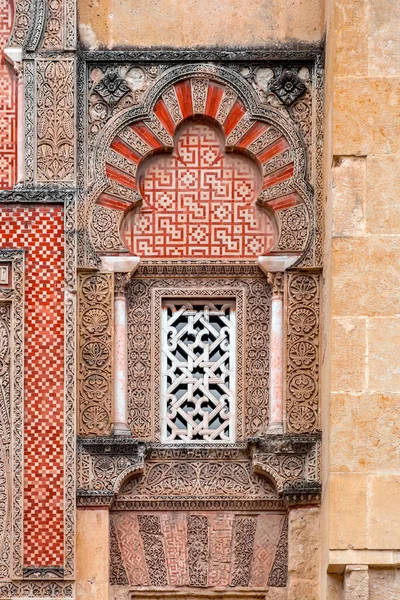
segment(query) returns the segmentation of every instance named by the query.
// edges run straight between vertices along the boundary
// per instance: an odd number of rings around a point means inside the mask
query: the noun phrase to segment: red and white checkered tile
[[[63,473],[64,349],[64,228],[62,207],[4,207],[0,208],[0,225],[2,248],[23,248],[26,253],[25,278],[25,358],[24,459],[24,566],[63,566]]]

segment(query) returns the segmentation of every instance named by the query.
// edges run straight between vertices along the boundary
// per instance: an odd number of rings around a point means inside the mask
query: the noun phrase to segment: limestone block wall
[[[326,319],[325,338],[329,367],[325,372],[325,421],[326,439],[324,508],[325,569],[340,576],[330,575],[327,598],[397,598],[400,594],[399,574],[392,567],[397,564],[400,545],[400,456],[399,452],[400,370],[399,352],[400,330],[400,204],[398,198],[400,157],[400,5],[394,0],[333,0],[326,5],[328,83],[326,93],[327,244],[326,249]]]
[[[292,43],[296,41],[317,42],[323,38],[323,0],[250,0],[245,3],[239,0],[135,0],[96,0],[92,2],[78,0],[78,23],[81,42],[88,48],[93,49],[102,47],[112,49],[140,46],[145,47],[180,47],[184,48],[200,46],[264,46],[273,42]]]

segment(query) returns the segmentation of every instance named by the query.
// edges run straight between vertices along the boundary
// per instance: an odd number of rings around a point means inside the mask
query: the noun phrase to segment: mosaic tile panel
[[[12,8],[12,3],[8,0],[0,0],[0,104],[1,108],[0,115],[0,189],[5,189],[12,188],[15,182],[16,176],[16,151],[17,147],[16,114],[17,109],[16,102],[16,82],[12,67],[8,64],[2,51],[8,40],[11,32],[13,19]]]
[[[63,451],[64,365],[64,231],[63,210],[60,206],[42,207],[2,207],[0,214],[1,245],[6,248],[24,248],[26,253],[25,305],[25,362],[24,371],[25,393],[24,428],[24,566],[63,566],[63,496],[64,492]]]
[[[145,162],[139,176],[139,188],[145,204],[137,211],[132,211],[124,221],[122,236],[125,243],[133,254],[148,258],[253,258],[266,253],[273,246],[274,232],[271,220],[263,210],[254,205],[262,185],[260,171],[253,161],[241,154],[225,154],[219,132],[207,123],[189,123],[181,129],[172,155],[156,155]]]

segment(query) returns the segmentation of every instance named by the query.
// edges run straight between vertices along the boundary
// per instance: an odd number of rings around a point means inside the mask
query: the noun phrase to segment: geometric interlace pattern
[[[255,162],[241,153],[225,153],[222,136],[215,127],[206,123],[188,122],[179,130],[172,154],[160,154],[147,159],[140,170],[138,178],[143,204],[141,208],[128,214],[123,223],[122,236],[126,245],[133,254],[146,258],[253,258],[267,253],[274,243],[274,232],[271,220],[266,212],[255,204],[261,189],[261,172]]]
[[[170,299],[164,298],[162,305],[162,390],[162,441],[167,442],[235,442],[235,369],[236,345],[235,302],[231,300],[204,300]]]

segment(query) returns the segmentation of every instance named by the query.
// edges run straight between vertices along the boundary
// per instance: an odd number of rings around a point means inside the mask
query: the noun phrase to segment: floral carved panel
[[[319,313],[320,291],[320,275],[316,273],[289,273],[287,287],[287,371],[286,420],[288,432],[297,433],[308,433],[320,430],[319,419],[319,376],[320,362],[319,355],[320,317]]]
[[[79,408],[78,431],[80,435],[105,435],[111,432],[112,406],[112,370],[113,358],[112,354],[113,308],[113,274],[102,272],[81,274],[79,280],[79,379],[78,383],[79,399]]]

